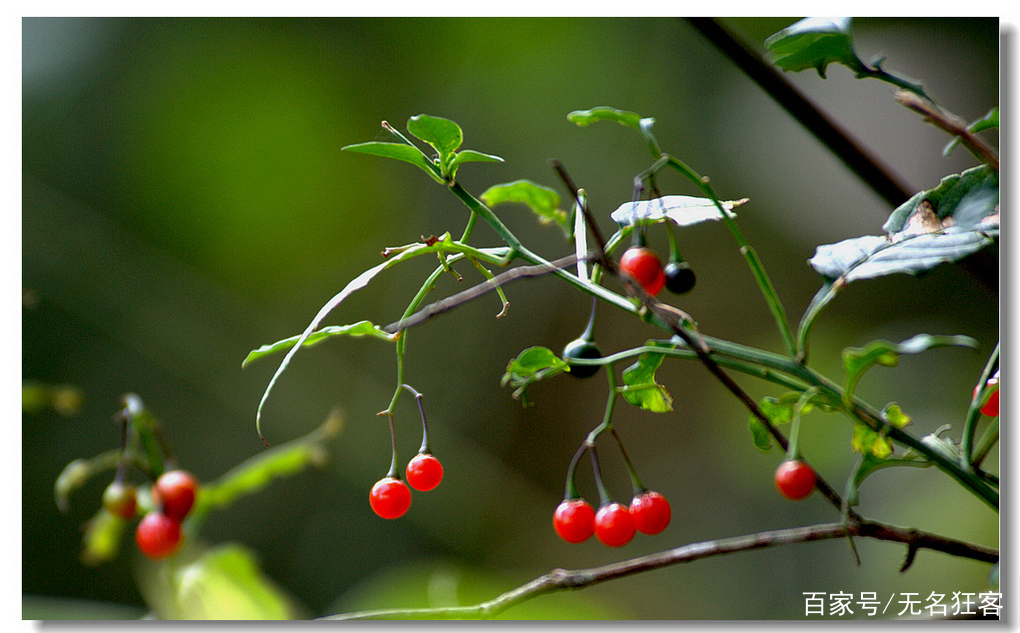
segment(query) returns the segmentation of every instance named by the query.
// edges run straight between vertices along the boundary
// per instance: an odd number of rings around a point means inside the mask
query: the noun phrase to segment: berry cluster
[[[119,461],[115,478],[105,489],[102,498],[103,507],[111,515],[125,521],[134,519],[140,509],[145,513],[136,526],[135,541],[140,551],[149,558],[159,560],[173,555],[180,548],[182,537],[181,525],[194,506],[199,485],[197,479],[187,471],[179,469],[164,470],[166,455],[161,453],[159,461],[135,462],[128,443],[140,441],[141,429],[152,436],[164,450],[166,446],[159,434],[158,426],[145,410],[139,398],[131,393],[124,397],[125,408],[116,415],[123,427]],[[128,472],[135,465],[151,478],[157,472],[162,471],[156,478],[148,495],[139,495],[137,487],[128,481]]]
[[[664,287],[677,295],[689,293],[696,283],[696,277],[691,267],[680,255],[673,232],[671,223],[667,221],[667,226],[670,243],[670,259],[668,264],[664,267],[656,252],[647,246],[643,232],[639,231],[634,234],[633,244],[622,255],[619,262],[619,271],[634,280],[651,296],[657,296]]]
[[[144,516],[137,526],[135,536],[136,543],[140,551],[149,558],[158,560],[174,554],[181,544],[181,524],[193,507],[199,483],[189,472],[182,470],[173,470],[164,473],[157,479],[152,489],[153,509]]]
[[[564,499],[555,510],[553,517],[554,530],[565,542],[577,544],[586,541],[593,535],[601,542],[610,547],[620,547],[630,542],[637,532],[648,535],[658,534],[665,530],[671,520],[671,508],[669,502],[658,492],[646,491],[635,496],[628,507],[617,502],[606,503],[596,512],[584,498]]]
[[[390,472],[373,485],[369,495],[369,505],[377,515],[385,519],[395,519],[404,515],[411,506],[411,493],[408,485],[419,491],[430,491],[438,486],[443,476],[443,468],[440,461],[430,452],[426,420],[422,402],[422,395],[406,385],[400,386],[413,394],[418,404],[423,426],[423,441],[417,455],[409,461],[405,469],[407,484],[402,480],[397,467],[396,439],[392,416],[389,412],[385,412],[390,418],[392,457]]]
[[[663,495],[645,488],[628,458],[618,435],[613,430],[609,429],[619,446],[630,475],[634,490],[633,497],[629,506],[613,501],[610,497],[602,480],[598,459],[594,443],[594,432],[575,454],[568,470],[566,489],[564,498],[554,511],[552,520],[554,529],[558,536],[568,543],[582,543],[594,535],[602,543],[610,547],[621,547],[631,541],[637,532],[648,535],[658,534],[665,530],[671,519],[671,506]],[[580,456],[590,450],[594,476],[600,499],[598,511],[578,494],[574,484],[574,473]]]
[[[411,493],[407,485],[399,478],[391,474],[378,481],[371,490],[369,498],[371,508],[380,517],[386,519],[396,519],[405,514],[411,505]],[[429,491],[438,486],[442,479],[443,469],[439,460],[430,453],[420,452],[406,466],[406,478],[411,487],[420,491]]]

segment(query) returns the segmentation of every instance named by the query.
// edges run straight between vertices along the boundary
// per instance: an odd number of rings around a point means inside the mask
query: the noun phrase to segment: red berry
[[[814,488],[817,480],[816,475],[812,467],[802,460],[786,460],[781,463],[775,472],[774,479],[776,487],[783,496],[791,500],[801,500],[810,495]]]
[[[595,515],[594,529],[596,537],[604,544],[611,547],[620,547],[631,541],[635,534],[634,522],[627,506],[615,502],[602,506]]]
[[[150,512],[138,524],[135,537],[138,548],[146,556],[155,560],[166,558],[176,552],[181,540],[181,529],[180,522],[160,512]]]
[[[649,295],[655,296],[661,291],[665,284],[666,280],[661,261],[655,252],[651,248],[634,246],[627,249],[622,256],[619,263],[619,268],[621,272],[631,277],[641,285]]]
[[[370,504],[374,512],[383,519],[396,519],[406,513],[411,503],[411,494],[409,489],[403,481],[392,477],[385,477],[377,482],[373,487],[370,493]]]
[[[578,499],[563,500],[556,509],[553,516],[553,525],[556,532],[563,540],[569,543],[581,543],[591,537],[594,532],[595,511],[589,503],[583,499]]]
[[[198,484],[196,479],[188,471],[178,470],[164,472],[157,480],[153,487],[153,499],[157,506],[162,508],[163,514],[180,522],[187,516],[194,504]]]
[[[407,481],[414,489],[421,491],[428,491],[434,489],[441,481],[443,474],[443,468],[439,460],[429,453],[418,453],[408,464],[406,469]]]
[[[105,490],[102,498],[104,506],[110,513],[123,519],[127,519],[131,518],[135,515],[137,506],[136,489],[133,485],[124,483],[120,481],[114,480]]]
[[[994,390],[980,410],[983,415],[996,418],[999,414],[999,391],[998,387],[999,381],[997,371],[996,375],[989,379],[986,384],[987,388]],[[980,385],[975,387],[974,394],[975,399],[979,396],[981,390]]]
[[[649,491],[633,498],[629,508],[636,530],[644,534],[653,535],[662,532],[669,524],[671,517],[671,508],[669,503],[659,492]]]

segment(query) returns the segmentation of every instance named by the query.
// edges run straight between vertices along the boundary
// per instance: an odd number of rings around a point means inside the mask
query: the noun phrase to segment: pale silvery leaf
[[[652,199],[625,203],[610,215],[612,219],[621,225],[631,225],[637,222],[658,222],[668,218],[680,226],[686,226],[709,220],[721,220],[723,216],[713,201],[708,198],[676,195]],[[728,211],[747,202],[747,198],[735,201],[723,201],[719,203]]]

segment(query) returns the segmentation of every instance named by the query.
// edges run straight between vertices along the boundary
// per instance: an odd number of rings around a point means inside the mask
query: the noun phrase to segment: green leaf
[[[529,406],[528,400],[524,397],[527,389],[532,383],[567,369],[567,363],[556,356],[550,349],[540,346],[534,346],[524,350],[515,358],[510,361],[501,380],[501,385],[506,387],[507,383],[514,388],[513,397],[522,399],[522,405]]]
[[[459,148],[463,140],[462,130],[456,123],[450,120],[425,114],[420,114],[411,117],[407,124],[408,131],[416,137],[432,146],[441,157],[449,156]]]
[[[823,79],[829,63],[841,63],[857,73],[866,67],[853,50],[851,19],[847,17],[837,18],[806,18],[767,38],[764,44],[771,62],[785,71],[799,71],[814,68]]]
[[[108,562],[117,556],[125,528],[129,525],[127,521],[109,512],[104,507],[100,507],[99,511],[86,523],[80,556],[81,563],[88,566],[93,566]]]
[[[328,326],[315,331],[306,338],[303,344],[310,347],[329,338],[345,335],[353,337],[369,336],[391,342],[397,341],[399,335],[389,333],[365,320],[352,324],[343,326]],[[251,351],[242,363],[242,367],[246,367],[251,362],[293,347],[301,337],[297,335],[270,344],[264,345],[256,350]]]
[[[625,126],[640,130],[642,117],[635,113],[604,106],[599,106],[588,110],[578,111],[573,111],[567,115],[567,120],[581,127],[586,126],[598,121],[613,121]]]
[[[876,431],[866,424],[862,422],[855,422],[853,433],[850,443],[855,452],[867,455],[872,455],[880,459],[884,459],[893,453],[893,448],[892,444],[883,432]]]
[[[396,159],[410,163],[420,168],[438,181],[443,182],[438,173],[439,169],[432,162],[421,150],[416,147],[402,143],[384,142],[373,141],[364,143],[349,145],[342,148],[343,151],[350,151]]]
[[[204,483],[200,488],[193,508],[189,514],[188,521],[197,525],[209,511],[226,507],[241,497],[259,492],[275,480],[291,476],[311,466],[323,466],[330,456],[326,445],[342,432],[343,422],[340,411],[334,410],[320,426],[306,435],[258,453],[239,464],[213,481]]]
[[[987,166],[982,165],[958,174],[945,177],[937,187],[918,193],[891,213],[883,227],[888,236],[867,236],[845,240],[835,244],[820,246],[809,262],[814,269],[827,279],[840,279],[845,283],[897,273],[921,274],[944,262],[957,261],[994,243],[999,233],[998,203],[999,195],[998,176]]]
[[[666,389],[655,381],[655,372],[661,364],[665,356],[659,353],[651,352],[643,352],[635,363],[623,370],[622,377],[625,386],[621,390],[625,399],[631,404],[652,412],[662,413],[672,411],[672,398]],[[674,344],[665,344],[660,341],[651,340],[646,342],[644,346],[655,347],[673,348]]]
[[[990,129],[999,129],[999,108],[995,107],[988,112],[984,117],[973,122],[966,128],[973,133],[978,133]],[[943,156],[948,156],[952,151],[960,142],[960,137],[954,137],[946,146],[943,151]]]
[[[845,372],[844,402],[848,403],[852,401],[856,387],[865,372],[876,365],[894,367],[898,364],[900,355],[915,355],[931,349],[943,347],[962,347],[977,348],[977,343],[974,339],[964,336],[933,336],[925,334],[920,334],[898,344],[883,340],[872,341],[862,348],[849,347],[844,349],[842,355]]]
[[[454,169],[461,164],[467,162],[504,162],[501,157],[472,150],[464,150],[457,153],[451,163],[451,167]]]
[[[919,275],[943,263],[957,261],[996,243],[999,234],[998,191],[998,177],[988,166],[982,165],[942,179],[937,187],[916,194],[892,212],[883,227],[889,234],[885,236],[866,236],[844,240],[834,244],[819,246],[808,263],[827,280],[814,298],[801,323],[799,338],[802,345],[806,344],[807,333],[821,311],[848,282],[899,273]]]
[[[972,133],[978,133],[988,129],[995,129],[999,128],[999,108],[997,107],[992,109],[982,118],[972,122],[968,128]]]
[[[256,430],[260,437],[265,442],[261,429],[261,414],[274,386],[288,366],[291,360],[304,343],[318,328],[323,319],[353,293],[367,286],[372,279],[385,270],[401,263],[406,260],[426,253],[439,252],[454,252],[459,247],[453,241],[449,233],[445,233],[439,238],[426,244],[413,244],[403,248],[400,252],[389,257],[383,262],[363,272],[353,279],[339,292],[323,305],[304,331],[288,351],[264,391],[256,410]]]
[[[749,418],[749,429],[752,434],[752,439],[754,446],[763,452],[769,451],[772,446],[772,439],[771,435],[759,419],[752,415]]]
[[[819,246],[809,263],[818,273],[830,280],[841,280],[843,284],[863,279],[870,279],[897,273],[916,275],[926,272],[940,264],[960,260],[995,243],[989,234],[973,230],[963,230],[953,227],[942,232],[904,237],[901,241],[893,242],[886,237],[870,236],[849,239],[830,245]]]
[[[953,226],[971,229],[979,229],[990,235],[998,235],[998,221],[996,207],[998,203],[998,176],[988,165],[981,165],[962,172],[944,177],[936,187],[917,193],[891,213],[883,228],[893,238],[930,232]]]
[[[848,483],[844,496],[848,506],[856,506],[859,502],[859,488],[865,478],[879,470],[890,467],[909,467],[922,468],[930,466],[933,462],[918,459],[919,455],[915,453],[911,455],[900,458],[891,457],[881,458],[870,452],[865,452],[861,457]]]
[[[542,224],[557,223],[568,235],[570,230],[570,214],[561,208],[562,201],[560,195],[553,189],[541,186],[528,180],[518,180],[508,183],[494,185],[481,194],[482,201],[489,207],[504,203],[521,203],[527,205],[538,217]]]
[[[710,220],[720,221],[724,217],[713,200],[708,198],[679,195],[671,195],[650,200],[630,201],[623,204],[611,214],[611,218],[619,224],[627,226],[640,222],[645,223],[660,222],[670,219],[679,226],[687,226]],[[747,202],[746,198],[741,200],[720,202],[724,209],[728,211]]]
[[[172,569],[171,576],[157,574],[148,579],[148,597],[156,602],[153,606],[162,619],[203,620],[211,619],[234,620],[274,620],[295,618],[301,616],[293,601],[262,572],[255,554],[238,543],[226,543],[207,550],[199,559]]]
[[[515,358],[510,361],[501,380],[501,384],[506,385],[508,382],[515,385],[533,377],[539,372],[561,364],[565,365],[550,349],[540,346],[534,346],[524,350]]]
[[[447,182],[453,182],[456,170],[455,158],[457,150],[463,142],[463,136],[461,128],[455,123],[447,119],[423,114],[411,116],[407,124],[408,131],[416,137],[432,146],[437,152],[442,179]]]
[[[829,399],[823,394],[816,393],[805,399],[802,391],[791,391],[783,394],[779,397],[767,396],[759,402],[758,408],[774,427],[790,423],[798,413],[797,407],[800,406],[800,415],[806,415],[817,407],[826,412],[831,412],[834,408]],[[748,423],[754,444],[759,450],[766,451],[770,450],[772,446],[772,438],[765,426],[755,415],[750,414]]]

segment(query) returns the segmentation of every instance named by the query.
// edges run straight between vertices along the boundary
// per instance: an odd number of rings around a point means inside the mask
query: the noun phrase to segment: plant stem
[[[981,416],[979,399],[987,382],[998,367],[999,363],[1000,344],[998,342],[982,371],[978,384],[979,386],[973,397],[969,408],[962,435],[961,444],[961,467],[973,471],[972,465],[976,462],[973,446],[976,429]]]
[[[574,570],[556,569],[491,600],[468,606],[413,609],[384,609],[333,615],[322,619],[338,620],[357,619],[414,619],[491,618],[512,607],[538,596],[566,589],[576,589],[673,565],[734,553],[802,543],[857,537],[908,545],[908,563],[913,561],[913,552],[925,549],[992,564],[999,562],[999,551],[914,529],[905,529],[871,521],[862,520],[847,524],[835,523],[768,531],[736,537],[693,543],[668,550],[594,568]]]

